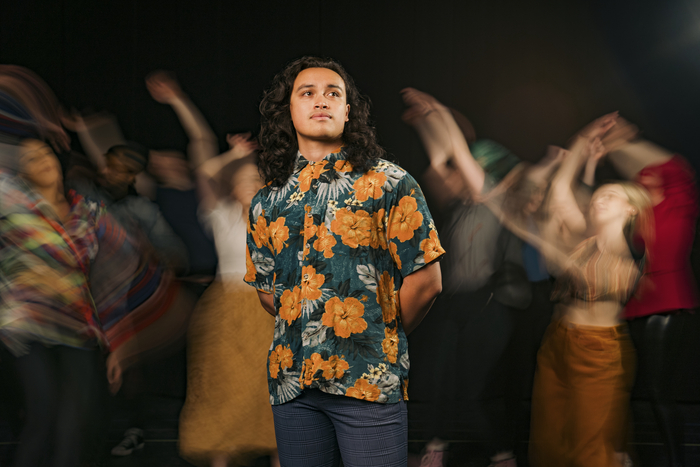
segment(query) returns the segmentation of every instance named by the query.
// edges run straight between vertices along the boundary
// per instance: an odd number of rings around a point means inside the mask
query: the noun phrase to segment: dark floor
[[[174,467],[191,465],[179,457],[177,449],[177,424],[178,414],[182,403],[182,399],[160,395],[149,400],[148,422],[146,426],[146,445],[144,449],[124,458],[117,458],[109,455],[110,448],[120,440],[120,436],[128,424],[127,420],[119,415],[114,416],[109,426],[108,441],[102,448],[101,457],[91,461],[86,465],[110,467]],[[666,467],[664,451],[650,408],[646,402],[638,401],[633,404],[635,420],[635,446],[639,467]],[[456,439],[450,440],[450,447],[447,465],[453,467],[485,467],[488,463],[480,443],[473,441],[474,437],[465,432]],[[686,466],[700,466],[700,405],[683,404],[682,407],[686,423]],[[0,420],[0,466],[9,466],[16,446],[15,438],[7,422]],[[409,452],[415,460],[419,459],[421,450],[426,441],[410,436]],[[523,439],[518,449],[518,466],[524,467],[528,465],[526,459],[527,443]],[[269,466],[268,460],[263,458],[256,462],[255,467]],[[410,433],[417,433],[416,429],[411,429]]]

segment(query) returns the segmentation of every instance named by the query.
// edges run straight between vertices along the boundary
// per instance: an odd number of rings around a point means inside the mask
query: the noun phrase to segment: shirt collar
[[[308,160],[302,155],[300,151],[297,151],[297,155],[295,163],[295,173],[301,170],[310,164],[314,164],[319,163],[325,161],[333,165],[336,161],[341,160],[346,160],[346,155],[345,150],[342,146],[335,151],[327,155],[320,161],[316,162],[312,162]]]

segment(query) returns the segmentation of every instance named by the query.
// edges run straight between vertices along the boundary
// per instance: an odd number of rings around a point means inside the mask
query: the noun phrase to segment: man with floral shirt
[[[409,365],[406,335],[419,324],[442,289],[438,259],[444,253],[420,188],[408,172],[382,158],[385,154],[368,122],[369,104],[342,67],[334,61],[306,57],[291,63],[275,77],[260,106],[262,115],[260,167],[267,184],[254,198],[250,211],[246,281],[257,288],[262,306],[276,318],[274,338],[268,358],[268,379],[280,459],[283,466],[335,466],[342,456],[345,466],[405,466],[407,453],[407,418],[405,404]]]

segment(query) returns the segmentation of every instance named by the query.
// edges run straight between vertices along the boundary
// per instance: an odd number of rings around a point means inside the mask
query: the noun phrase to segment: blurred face
[[[341,139],[345,124],[348,120],[350,106],[346,103],[346,93],[344,81],[338,74],[328,68],[307,68],[299,73],[295,80],[290,100],[290,110],[293,123],[299,140],[333,142]]]
[[[21,144],[20,166],[20,170],[23,177],[32,184],[38,187],[48,187],[53,186],[61,182],[62,176],[60,164],[52,149],[46,144],[37,140],[26,140]]]
[[[186,160],[173,153],[172,154],[159,151],[151,151],[149,158],[149,164],[148,169],[149,173],[162,183],[170,183],[175,184],[190,181],[190,171]]]
[[[616,185],[604,185],[593,194],[589,211],[591,220],[596,226],[601,226],[613,222],[626,222],[627,218],[635,212],[634,208],[629,202],[627,196],[622,188]]]
[[[526,214],[534,214],[539,209],[543,202],[546,190],[546,184],[537,184],[532,181],[532,187],[528,194],[529,200],[525,207]]]
[[[104,185],[115,195],[122,196],[128,193],[128,186],[135,184],[136,175],[142,171],[142,167],[137,162],[132,160],[125,156],[120,156],[120,150],[118,149],[114,152],[110,152],[105,155],[106,166],[102,174],[104,179]]]

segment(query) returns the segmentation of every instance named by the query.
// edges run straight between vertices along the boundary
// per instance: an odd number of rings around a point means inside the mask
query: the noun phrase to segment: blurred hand
[[[589,160],[596,163],[608,152],[606,148],[599,137],[595,138],[591,139],[588,143],[586,151],[587,151]]]
[[[73,132],[86,131],[87,128],[84,120],[81,114],[74,108],[69,112],[61,110],[60,116],[62,125],[67,129]]]
[[[404,122],[411,125],[415,125],[424,119],[430,113],[438,109],[441,104],[432,96],[426,93],[419,91],[414,88],[406,88],[400,91],[404,102],[409,108],[403,113],[402,118]]]
[[[609,152],[612,152],[629,143],[639,136],[639,130],[637,126],[629,122],[622,117],[618,117],[614,126],[606,133],[602,139],[602,142]]]
[[[146,79],[146,86],[153,99],[160,103],[169,104],[179,99],[184,95],[178,83],[169,73],[162,71],[157,71],[150,74]]]
[[[111,394],[116,394],[119,390],[122,384],[122,378],[123,374],[121,365],[115,353],[111,353],[107,358],[106,362],[107,370],[107,377]]]
[[[595,120],[584,127],[578,134],[579,136],[590,139],[597,138],[602,138],[615,124],[619,116],[619,112],[616,111],[605,115]]]
[[[247,133],[231,134],[227,134],[227,142],[236,159],[244,157],[250,154],[254,151],[258,149],[258,144],[257,140],[251,138],[251,132],[245,132]]]

